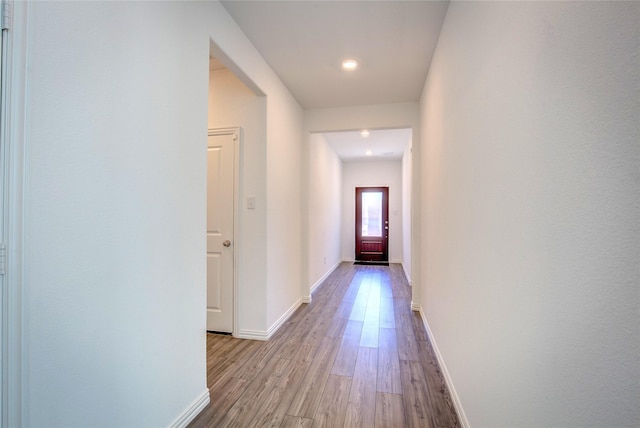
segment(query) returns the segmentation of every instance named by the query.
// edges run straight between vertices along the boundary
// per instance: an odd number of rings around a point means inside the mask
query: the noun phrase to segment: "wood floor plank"
[[[416,340],[421,341],[427,341],[429,340],[424,323],[418,311],[413,311],[411,314],[411,319],[413,330]]]
[[[331,371],[331,374],[342,376],[352,376],[354,371],[363,325],[362,321],[349,320],[344,334]]]
[[[355,302],[357,296],[364,277],[365,273],[364,269],[357,269],[357,273],[353,277],[352,281],[348,286],[347,290],[344,295],[342,300],[346,302],[350,302],[351,303]]]
[[[267,341],[242,340],[227,336],[208,334],[206,338],[207,350],[207,385],[210,389],[211,402],[192,423],[191,427],[304,427],[315,426],[418,427],[451,428],[460,426],[441,371],[420,316],[411,311],[411,291],[401,266],[357,266],[343,262],[313,293],[311,303],[301,305],[274,335]]]
[[[381,297],[380,304],[379,316],[380,328],[395,328],[395,314],[393,301],[393,297]]]
[[[460,427],[452,400],[448,391],[444,377],[438,365],[437,360],[433,354],[429,343],[424,341],[418,341],[421,352],[420,351],[422,365],[429,387],[430,405],[431,403],[433,417],[435,424],[439,427]]]
[[[257,417],[261,407],[257,406],[256,403],[262,403],[264,399],[270,395],[282,374],[292,362],[291,360],[279,359],[270,360],[262,374],[251,381],[241,396],[227,412],[220,422],[220,426],[249,426],[252,420]]]
[[[395,394],[380,392],[376,392],[375,417],[375,428],[396,428],[405,426],[404,413],[403,396],[399,394]]]
[[[420,362],[416,361],[412,361],[400,360],[400,368],[402,377],[403,395],[403,403],[405,411],[405,422],[407,427],[436,428],[432,420],[431,409],[425,375]]]
[[[397,333],[396,337],[397,341],[398,353],[400,360],[415,361],[419,361],[420,359],[418,344],[415,338],[412,334],[407,334],[400,330],[396,329]]]
[[[363,278],[355,300],[353,304],[352,310],[349,319],[355,321],[364,321],[365,314],[366,312],[369,294],[371,278],[369,274]]]
[[[379,308],[375,308],[375,310],[371,310],[367,309],[363,325],[359,346],[378,348],[380,322],[379,324]]]
[[[313,425],[313,419],[286,415],[280,427],[283,428],[311,428]]]
[[[332,338],[325,338],[318,349],[318,353],[314,358],[302,381],[300,388],[290,404],[287,414],[294,416],[308,417],[312,418],[317,408],[323,390],[328,378],[336,356],[340,343],[340,339]]]
[[[375,403],[376,389],[377,357],[377,349],[366,347],[360,347],[359,350],[347,406],[344,425],[350,427],[361,427],[366,428],[374,426],[375,420],[375,407],[370,404]]]
[[[403,303],[399,305],[398,301],[395,301],[394,308],[396,327],[397,328],[407,334],[413,335],[413,326],[411,313],[410,306]]]
[[[278,339],[279,343],[277,347],[274,351],[272,355],[273,358],[282,358],[286,355],[289,355],[292,350],[299,346],[301,340],[301,336],[299,334],[293,335],[283,336]]]
[[[269,361],[272,360],[273,356],[278,350],[278,346],[281,342],[277,339],[272,341],[268,342],[253,353],[245,356],[245,361],[238,370],[237,376],[248,380],[252,380],[262,372]]]
[[[346,409],[352,381],[350,377],[330,375],[327,382],[320,400],[318,408],[315,413],[313,427],[323,427],[330,428],[343,426],[345,417]]]
[[[279,427],[283,421],[294,395],[295,395],[303,379],[303,375],[308,369],[311,363],[299,361],[292,361],[292,363],[285,369],[271,389],[267,391],[264,397],[256,401],[257,410],[256,415],[251,422],[250,426],[263,427]]]
[[[343,317],[336,314],[333,319],[326,332],[326,336],[328,337],[341,338],[343,335],[349,320],[348,317]]]
[[[378,351],[378,359],[377,382],[376,391],[397,394],[402,394],[402,388],[399,357],[397,348],[396,333],[396,329],[380,329],[380,345]]]

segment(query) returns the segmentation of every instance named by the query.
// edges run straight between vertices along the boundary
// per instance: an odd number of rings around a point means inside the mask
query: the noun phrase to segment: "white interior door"
[[[210,130],[208,138],[207,163],[207,315],[207,330],[211,331],[233,333],[234,283],[234,198],[236,158],[237,130]]]

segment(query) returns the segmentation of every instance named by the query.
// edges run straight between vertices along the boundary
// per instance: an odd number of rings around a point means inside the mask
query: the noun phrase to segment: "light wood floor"
[[[459,423],[431,346],[419,315],[410,310],[410,291],[400,265],[382,266],[355,266],[343,262],[315,292],[311,304],[301,306],[278,332],[267,342],[237,339],[227,336],[208,334],[207,339],[208,386],[211,392],[211,402],[192,423],[191,427],[434,427],[458,427]]]

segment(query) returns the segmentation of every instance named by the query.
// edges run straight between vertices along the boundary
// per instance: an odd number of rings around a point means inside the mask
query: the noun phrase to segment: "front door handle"
[[[232,246],[231,245],[231,241],[230,240],[226,240],[223,242],[223,246],[228,247]]]

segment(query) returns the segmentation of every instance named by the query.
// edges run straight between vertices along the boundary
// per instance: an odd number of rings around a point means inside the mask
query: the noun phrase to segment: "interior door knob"
[[[232,246],[231,245],[231,241],[230,240],[226,240],[223,242],[223,246],[228,247]]]

